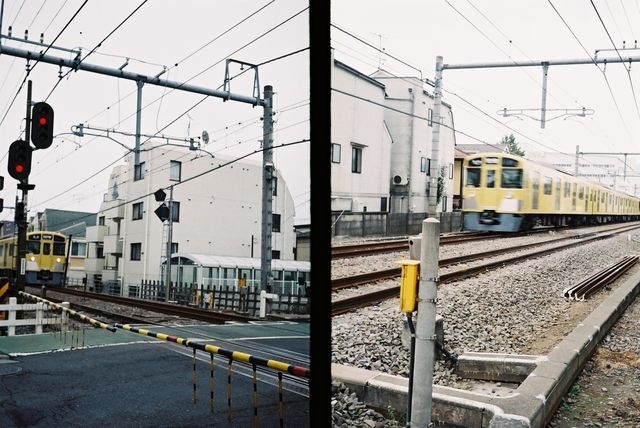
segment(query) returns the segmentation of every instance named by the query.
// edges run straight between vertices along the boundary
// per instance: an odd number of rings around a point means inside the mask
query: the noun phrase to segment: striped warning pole
[[[9,297],[9,282],[8,278],[0,278],[0,304],[7,304]],[[8,319],[6,311],[0,311],[0,320],[4,320]],[[0,335],[6,335],[6,327],[0,327]]]

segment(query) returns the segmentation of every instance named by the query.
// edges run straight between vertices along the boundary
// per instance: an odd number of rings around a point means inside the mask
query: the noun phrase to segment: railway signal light
[[[37,149],[45,149],[51,146],[53,139],[53,132],[54,112],[52,107],[48,104],[44,102],[38,102],[33,105],[31,123],[31,141]]]
[[[25,140],[17,140],[12,143],[9,148],[8,159],[8,171],[11,177],[17,180],[22,181],[27,179],[30,173],[32,154],[32,148]]]

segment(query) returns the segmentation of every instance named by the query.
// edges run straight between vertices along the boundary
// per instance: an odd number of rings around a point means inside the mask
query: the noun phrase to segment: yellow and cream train
[[[68,253],[68,237],[58,232],[46,231],[35,231],[26,233],[26,253],[24,267],[25,284],[33,285],[60,286],[64,284],[66,274]],[[16,266],[18,249],[16,235],[0,239],[0,275],[15,279],[17,274]]]
[[[463,229],[470,231],[514,232],[531,229],[536,226],[573,226],[631,221],[640,219],[640,199],[549,167],[506,153],[480,153],[465,157],[463,164],[463,186],[462,193]]]

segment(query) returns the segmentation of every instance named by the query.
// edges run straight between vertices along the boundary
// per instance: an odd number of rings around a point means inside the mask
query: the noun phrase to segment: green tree
[[[519,156],[524,156],[525,153],[520,147],[516,141],[514,136],[515,135],[511,134],[502,138],[501,143],[505,145],[507,153]]]

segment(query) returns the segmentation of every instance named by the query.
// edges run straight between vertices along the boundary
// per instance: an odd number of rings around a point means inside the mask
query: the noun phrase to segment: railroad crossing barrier
[[[258,426],[257,366],[265,367],[277,371],[278,381],[278,390],[280,402],[279,408],[280,426],[284,426],[283,384],[282,377],[284,372],[298,377],[310,379],[310,370],[306,368],[292,365],[282,362],[260,358],[242,352],[227,350],[214,345],[206,344],[196,341],[134,327],[128,324],[123,325],[116,323],[115,327],[142,335],[148,336],[182,345],[193,349],[193,402],[197,403],[196,384],[196,351],[200,350],[210,354],[210,402],[211,412],[214,412],[214,391],[213,387],[214,369],[214,355],[217,354],[228,358],[227,371],[227,417],[230,422],[232,418],[231,405],[232,401],[231,392],[231,385],[232,363],[235,361],[251,365],[252,369],[253,395],[252,400],[254,411],[254,426]]]
[[[104,323],[89,317],[76,311],[72,310],[68,308],[69,303],[58,304],[31,294],[21,291],[18,293],[23,297],[43,303],[63,312],[84,322],[92,324],[93,326],[109,330],[109,331],[116,332],[117,330],[116,328]]]

